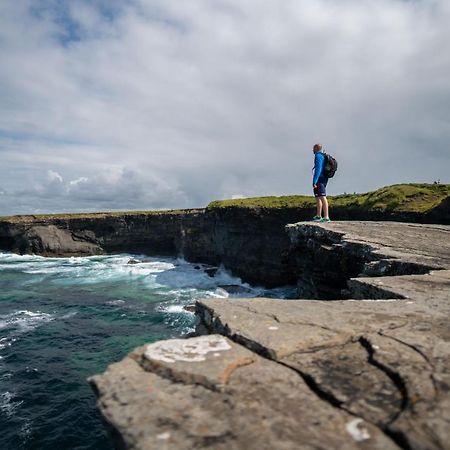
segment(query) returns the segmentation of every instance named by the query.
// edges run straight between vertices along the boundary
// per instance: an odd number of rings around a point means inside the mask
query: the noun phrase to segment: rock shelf
[[[330,300],[307,299],[283,300],[261,298],[205,299],[196,303],[200,332],[209,333],[187,339],[167,341],[140,347],[120,362],[109,366],[105,373],[89,378],[98,397],[98,404],[118,448],[133,449],[427,449],[450,449],[450,327],[448,321],[450,306],[450,227],[376,222],[343,222],[327,224],[298,223],[286,227],[299,265],[299,291],[317,296],[325,292]]]

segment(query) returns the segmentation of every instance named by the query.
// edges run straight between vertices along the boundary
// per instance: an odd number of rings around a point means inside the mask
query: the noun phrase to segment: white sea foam
[[[42,275],[54,283],[73,284],[87,284],[105,281],[119,281],[125,279],[144,278],[173,268],[175,263],[154,258],[138,264],[132,265],[127,264],[130,259],[129,255],[119,255],[61,258],[47,258],[30,255],[19,255],[0,253],[0,270],[11,270],[33,275]]]
[[[24,442],[28,441],[32,433],[33,428],[31,420],[27,419],[24,419],[24,421],[20,429],[20,435],[22,439],[23,443]]]
[[[14,401],[15,395],[15,394],[8,391],[1,393],[0,394],[0,411],[2,411],[8,418],[12,417],[17,408],[22,404],[23,404],[23,401]]]
[[[13,313],[1,316],[0,317],[0,329],[5,336],[0,339],[0,350],[10,346],[16,341],[18,337],[33,330],[37,327],[43,324],[54,320],[54,316],[50,314],[39,312],[40,311],[34,312],[25,310],[23,311],[17,311]]]
[[[162,259],[125,255],[116,255],[62,258],[46,258],[39,256],[0,253],[0,269],[17,271],[35,276],[25,281],[26,284],[47,282],[58,285],[86,285],[105,282],[138,281],[143,288],[164,289],[171,291],[175,297],[183,296],[201,290],[204,296],[226,296],[222,293],[216,292],[216,288],[220,285],[239,285],[250,288],[248,284],[242,282],[240,278],[233,276],[221,266],[213,278],[204,271],[208,266],[200,264],[191,264],[182,259]],[[261,292],[255,289],[254,293],[239,296],[258,296]],[[134,264],[127,264],[131,258],[140,262]],[[184,291],[180,294],[175,291]]]
[[[4,348],[8,345],[8,341],[6,337],[2,337],[1,339],[0,337],[0,350]]]
[[[50,259],[44,257],[33,255],[19,255],[14,253],[10,253],[0,252],[0,261],[9,261],[13,262],[17,261],[21,262],[22,261],[35,260],[40,259],[38,260],[43,260]]]
[[[14,328],[20,331],[27,331],[33,329],[41,323],[46,322],[53,320],[53,316],[50,314],[39,312],[40,311],[35,312],[25,310],[21,311],[17,311],[8,315],[0,316],[0,329],[10,328]]]
[[[185,310],[183,305],[169,305],[167,306],[162,306],[160,310],[168,313],[189,313],[187,312],[189,311]]]
[[[225,289],[218,287],[212,294],[211,296],[219,298],[228,298],[230,295]]]
[[[156,277],[156,283],[160,283],[161,287],[172,287],[164,292],[167,295],[172,299],[170,302],[165,302],[158,306],[157,310],[172,317],[167,319],[168,325],[177,326],[184,322],[188,321],[192,313],[184,309],[184,305],[203,298],[253,297],[269,295],[271,293],[277,297],[282,297],[286,294],[293,294],[285,288],[278,288],[275,295],[275,290],[267,290],[261,287],[253,287],[246,283],[243,283],[241,279],[232,275],[223,267],[219,267],[214,277],[209,276],[204,269],[208,267],[200,264],[190,264],[180,258],[174,267]],[[238,288],[236,293],[229,293],[223,286],[230,285],[243,288],[241,290]]]
[[[102,284],[120,286],[130,282],[131,289],[130,294],[121,290],[118,298],[105,301],[104,305],[117,307],[128,306],[132,307],[133,301],[138,297],[144,301],[148,299],[160,299],[164,302],[156,309],[174,317],[168,320],[170,325],[179,325],[179,321],[188,323],[190,319],[179,318],[180,316],[189,317],[191,313],[183,309],[183,305],[204,298],[253,297],[270,295],[271,291],[251,286],[234,276],[223,267],[219,267],[213,277],[205,271],[211,266],[187,263],[184,259],[152,258],[135,255],[106,255],[83,257],[57,258],[46,258],[38,256],[5,254],[0,254],[0,267],[29,274],[23,282],[24,285],[45,283],[49,285],[64,286],[91,285]],[[19,311],[7,317],[0,317],[0,328],[9,327],[24,331],[31,329],[48,320],[52,320],[51,316],[44,313],[25,311]],[[229,293],[222,285],[239,286],[243,288],[235,293]],[[275,296],[283,297],[283,290],[279,289]],[[11,341],[5,342],[0,341],[0,346],[10,345]],[[127,264],[131,259],[139,262],[132,264]],[[131,301],[127,306],[129,297]]]
[[[73,317],[79,313],[76,311],[72,311],[70,312],[65,314],[61,316],[61,319],[69,319]]]
[[[117,300],[113,300],[105,302],[106,305],[114,306],[118,306],[122,305],[126,303],[124,300],[118,299]]]

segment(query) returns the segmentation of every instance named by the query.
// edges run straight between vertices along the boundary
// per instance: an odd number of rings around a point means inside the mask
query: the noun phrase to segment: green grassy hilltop
[[[373,210],[390,212],[394,210],[406,212],[424,213],[434,208],[450,196],[450,184],[400,184],[381,188],[375,191],[361,194],[346,194],[328,197],[331,207],[358,208],[369,211]],[[283,208],[302,208],[315,207],[315,197],[294,195],[292,196],[273,196],[213,201],[208,205],[208,209],[232,207],[246,207]]]
[[[399,184],[381,188],[375,191],[361,194],[346,194],[328,197],[332,208],[336,207],[368,211],[389,212],[394,211],[410,213],[427,213],[450,197],[450,184]],[[314,208],[315,200],[312,196],[291,195],[293,196],[271,196],[237,199],[220,200],[211,202],[206,209],[211,210],[232,207],[253,208],[257,207],[264,208],[303,208]],[[57,214],[23,215],[0,217],[0,221],[23,222],[36,220],[59,219],[92,219],[118,216],[145,215],[181,214],[191,211],[201,211],[201,209],[182,209],[174,210],[122,211],[87,213],[63,213]]]

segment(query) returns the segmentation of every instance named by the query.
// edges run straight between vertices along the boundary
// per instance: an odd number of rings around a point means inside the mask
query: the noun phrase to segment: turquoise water
[[[224,296],[224,291],[217,287],[224,284],[243,284],[221,269],[212,279],[199,266],[177,259],[132,256],[143,263],[128,265],[131,255],[116,255],[79,258],[48,258],[0,253],[0,449],[112,449],[111,443],[103,428],[92,391],[85,378],[103,371],[109,363],[119,360],[135,347],[144,343],[172,337],[179,337],[193,330],[195,320],[194,315],[184,310],[183,306],[199,298]],[[292,295],[288,290],[265,291],[253,287],[247,296],[269,295],[274,296]]]

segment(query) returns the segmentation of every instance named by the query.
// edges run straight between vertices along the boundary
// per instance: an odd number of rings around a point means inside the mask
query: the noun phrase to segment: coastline
[[[311,215],[310,201],[270,198],[215,202],[204,209],[170,211],[15,217],[0,220],[0,249],[52,257],[100,255],[126,251],[149,255],[182,256],[186,261],[216,267],[221,265],[245,282],[270,288],[296,283],[298,300],[254,299],[199,300],[195,306],[198,319],[196,335],[184,340],[158,341],[156,347],[140,346],[121,362],[113,364],[102,374],[90,378],[102,414],[117,448],[215,448],[277,448],[283,441],[283,449],[306,448],[313,442],[326,448],[402,448],[406,449],[447,448],[450,378],[450,358],[445,350],[449,344],[447,321],[450,278],[450,225],[448,196],[423,208],[422,194],[398,209],[361,206],[352,196],[348,205],[332,207],[335,220],[329,224],[301,223]],[[234,419],[238,410],[241,420]]]
[[[447,448],[450,436],[448,430],[450,356],[448,327],[450,272],[449,226],[436,226],[371,222],[339,222],[330,224],[299,223],[288,227],[293,247],[308,266],[318,256],[318,247],[329,254],[332,247],[341,253],[342,266],[329,259],[328,271],[348,282],[347,300],[208,299],[197,301],[198,337],[182,340],[168,340],[137,348],[122,361],[111,365],[106,372],[89,379],[99,400],[98,404],[117,448],[168,449],[196,448],[235,449],[279,448],[280,442],[285,449],[318,447],[331,448],[398,449]],[[354,269],[363,271],[353,278],[342,272],[347,258],[359,260]]]
[[[0,249],[20,254],[36,254],[46,256],[81,256],[127,252],[145,254],[151,256],[182,256],[189,262],[210,264],[216,266],[222,264],[235,275],[252,284],[260,284],[270,288],[297,282],[298,267],[290,252],[291,245],[285,229],[287,224],[311,219],[314,201],[312,197],[292,196],[287,197],[267,197],[213,202],[204,209],[76,214],[66,214],[35,216],[16,216],[0,219]],[[330,197],[333,220],[375,221],[450,224],[450,185],[399,185],[379,189],[371,193]]]

